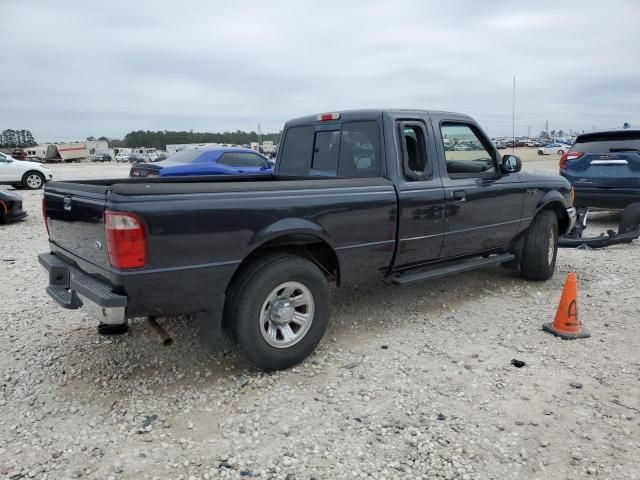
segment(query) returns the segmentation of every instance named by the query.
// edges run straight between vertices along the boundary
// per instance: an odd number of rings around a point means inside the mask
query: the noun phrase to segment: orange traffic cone
[[[558,309],[553,323],[544,323],[543,330],[553,334],[563,339],[574,339],[590,337],[590,333],[585,329],[582,328],[578,317],[577,294],[577,275],[571,271],[567,276]]]

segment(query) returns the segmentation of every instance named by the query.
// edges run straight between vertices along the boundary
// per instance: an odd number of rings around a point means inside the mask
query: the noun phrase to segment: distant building
[[[85,144],[86,149],[88,150],[90,154],[96,153],[97,151],[101,151],[106,150],[109,148],[108,143],[107,141],[98,140],[90,141],[88,140],[84,142]]]

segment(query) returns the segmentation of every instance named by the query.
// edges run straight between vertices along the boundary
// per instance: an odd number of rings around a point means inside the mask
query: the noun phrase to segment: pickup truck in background
[[[90,308],[103,324],[126,325],[127,319],[197,313],[206,343],[229,336],[256,367],[267,370],[287,368],[309,356],[321,339],[329,321],[329,282],[341,286],[380,281],[402,285],[498,264],[517,269],[529,280],[546,280],[554,274],[559,236],[571,230],[576,218],[570,183],[560,176],[521,172],[521,160],[511,155],[501,156],[480,127],[467,115],[423,110],[360,110],[313,115],[289,121],[285,126],[273,176],[150,178],[61,182],[50,182],[45,189],[43,209],[51,250],[38,258],[49,274],[48,294],[65,308]]]

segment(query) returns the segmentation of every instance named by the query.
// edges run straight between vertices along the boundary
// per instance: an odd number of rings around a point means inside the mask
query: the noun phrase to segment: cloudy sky
[[[517,76],[516,121],[518,135],[538,134],[548,119],[551,129],[579,130],[640,123],[640,3],[636,0],[590,1],[437,1],[406,0],[210,1],[118,0],[100,1],[0,0],[0,128],[29,128],[39,140],[70,139],[104,135],[117,138],[135,129],[214,131],[257,128],[259,122],[264,131],[278,131],[288,118],[335,109],[394,107],[445,109],[473,115],[491,135],[511,133],[512,77]]]

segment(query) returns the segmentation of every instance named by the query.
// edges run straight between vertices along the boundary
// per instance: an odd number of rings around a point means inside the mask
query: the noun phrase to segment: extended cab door
[[[479,127],[466,117],[444,114],[432,115],[434,129],[439,138],[438,147],[441,153],[440,158],[444,159],[440,166],[445,195],[445,232],[441,258],[447,258],[477,253],[508,245],[513,239],[517,231],[521,218],[523,198],[523,186],[518,173],[506,174],[502,173],[499,166],[500,157],[498,152]]]
[[[397,148],[399,172],[396,183],[399,201],[398,234],[398,243],[394,268],[409,267],[436,260],[440,257],[443,240],[444,220],[444,194],[443,185],[437,167],[435,142],[429,123],[424,119],[408,119],[399,117],[392,120]]]

